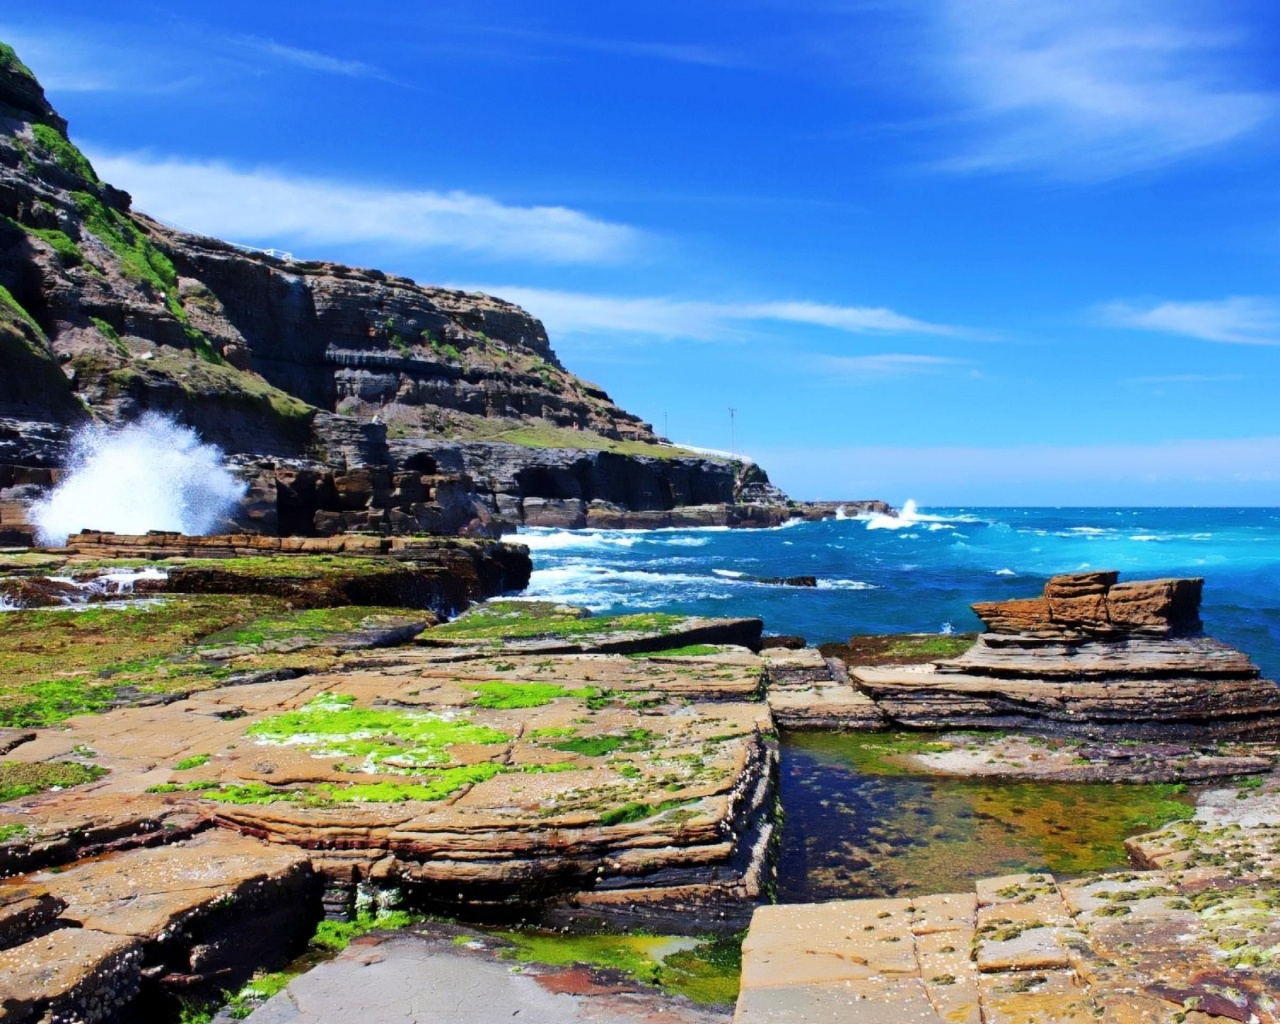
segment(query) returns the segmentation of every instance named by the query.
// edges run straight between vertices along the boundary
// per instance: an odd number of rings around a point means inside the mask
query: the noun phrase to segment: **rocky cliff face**
[[[0,44],[0,422],[0,465],[57,469],[73,429],[84,422],[122,423],[151,410],[171,415],[238,458],[255,491],[243,525],[270,527],[261,507],[301,472],[320,480],[311,522],[287,514],[288,529],[391,528],[390,510],[399,510],[401,526],[454,528],[488,513],[522,514],[524,499],[601,501],[624,510],[665,510],[685,504],[780,496],[773,490],[742,491],[749,482],[728,463],[695,457],[631,458],[651,451],[668,456],[649,425],[616,406],[604,391],[563,369],[541,323],[517,306],[486,295],[421,286],[405,278],[328,263],[285,259],[174,230],[132,210],[129,195],[99,180],[91,165],[66,137],[66,123],[49,105],[38,82],[10,49]],[[470,496],[470,505],[442,515],[423,508],[436,481],[409,483],[403,500],[380,499],[401,489],[400,477],[437,476],[437,461]],[[341,490],[333,476],[361,468],[390,481],[332,497]],[[320,513],[374,513],[360,522],[313,518]],[[482,457],[466,439],[489,438]],[[483,482],[479,496],[469,491],[471,478]]]

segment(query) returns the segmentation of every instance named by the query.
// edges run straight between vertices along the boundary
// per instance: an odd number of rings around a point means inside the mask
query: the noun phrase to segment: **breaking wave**
[[[135,423],[118,428],[95,426],[84,428],[76,435],[66,475],[48,496],[34,503],[29,514],[43,545],[63,546],[71,534],[87,529],[138,535],[155,529],[197,535],[208,533],[230,513],[247,489],[225,466],[223,452],[216,446],[202,442],[195,431],[157,414],[148,414]]]

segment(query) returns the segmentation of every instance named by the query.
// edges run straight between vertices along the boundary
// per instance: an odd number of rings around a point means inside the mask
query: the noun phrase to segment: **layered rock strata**
[[[968,725],[986,728],[1030,728],[1072,734],[1173,740],[1202,738],[1273,739],[1280,735],[1280,691],[1245,655],[1199,633],[1200,579],[1116,582],[1116,573],[1088,573],[1053,577],[1041,598],[973,606],[989,628],[965,654],[925,665],[854,668],[854,681],[891,722],[915,727],[940,728]]]
[[[248,534],[199,537],[157,532],[139,536],[86,532],[70,537],[65,553],[78,558],[176,560],[157,591],[194,594],[261,594],[284,598],[300,609],[350,605],[378,605],[431,610],[443,617],[456,615],[474,602],[526,587],[532,567],[527,548],[521,545],[458,538],[382,537],[355,535],[320,538],[277,538]]]
[[[30,762],[59,761],[88,748],[109,774],[90,788],[98,807],[145,808],[148,816],[188,814],[305,854],[337,900],[351,900],[358,882],[401,887],[419,903],[442,908],[561,906],[567,915],[633,916],[651,923],[674,914],[692,928],[739,921],[762,891],[770,842],[775,754],[767,708],[756,700],[764,676],[761,660],[742,649],[709,656],[477,656],[453,651],[395,648],[362,652],[342,670],[192,694],[187,700],[73,719],[65,729],[41,731],[11,755]],[[10,872],[50,863],[52,841],[68,859],[90,844],[66,839],[91,827],[77,823],[83,795],[29,797],[25,814],[1,816],[21,833],[1,846]]]
[[[175,989],[209,992],[240,983],[264,963],[281,965],[303,948],[314,921],[313,877],[309,863],[300,851],[270,845],[225,831],[209,831],[181,842],[164,835],[162,845],[107,854],[54,870],[15,876],[0,883],[0,994],[6,1022],[61,1020],[95,1022],[117,1019],[126,1006],[138,1012]]]

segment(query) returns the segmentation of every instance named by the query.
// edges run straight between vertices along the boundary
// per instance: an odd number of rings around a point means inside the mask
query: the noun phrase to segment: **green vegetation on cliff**
[[[7,289],[0,285],[0,364],[5,370],[0,376],[0,403],[33,408],[62,419],[73,420],[84,415],[83,407],[73,394],[70,383],[55,358],[43,331],[34,319]]]
[[[49,125],[37,123],[32,125],[32,131],[37,143],[60,167],[82,179],[97,184],[99,180],[91,164],[81,151],[61,132]]]
[[[20,59],[11,45],[0,41],[0,70],[12,73],[16,73],[34,81],[36,76]]]
[[[235,369],[218,358],[211,361],[200,347],[196,349],[197,360],[182,351],[161,348],[150,359],[110,371],[107,375],[111,387],[117,394],[126,391],[135,384],[165,380],[185,393],[187,400],[194,403],[198,398],[211,399],[217,404],[229,408],[259,409],[277,418],[286,426],[301,427],[309,422],[315,411],[312,406],[273,386],[256,374]],[[208,348],[208,341],[202,341],[203,347]]]
[[[73,198],[88,230],[116,255],[126,276],[149,287],[181,324],[188,341],[199,356],[210,363],[220,364],[224,361],[202,333],[191,326],[189,317],[177,294],[177,274],[172,262],[126,214],[107,206],[95,196],[86,192],[74,192]]]
[[[471,416],[466,418],[459,416],[454,419],[450,435],[460,440],[494,441],[534,448],[559,448],[597,450],[628,456],[643,456],[661,459],[697,457],[715,458],[677,447],[630,440],[611,438],[592,432],[557,426],[543,421],[533,422]]]

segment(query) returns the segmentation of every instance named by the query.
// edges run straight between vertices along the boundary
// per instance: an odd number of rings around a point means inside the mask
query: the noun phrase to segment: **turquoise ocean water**
[[[530,545],[536,569],[527,595],[584,605],[596,611],[669,610],[696,614],[761,616],[767,632],[803,635],[812,643],[841,640],[854,633],[968,631],[980,628],[968,605],[976,601],[1035,596],[1051,574],[1092,569],[1118,569],[1124,579],[1192,575],[1206,578],[1202,615],[1207,632],[1248,652],[1272,679],[1280,679],[1280,509],[1166,508],[1014,508],[918,509],[909,504],[899,519],[879,516],[796,524],[770,530],[522,531],[520,540]],[[780,587],[752,581],[751,577],[816,576],[817,588]]]

